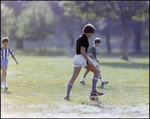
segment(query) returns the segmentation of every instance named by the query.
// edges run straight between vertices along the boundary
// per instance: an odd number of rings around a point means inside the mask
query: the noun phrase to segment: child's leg
[[[103,80],[101,72],[100,71],[99,78],[101,82],[101,85],[104,85],[108,83],[108,81],[105,81]],[[99,69],[99,68],[98,64],[96,67]]]
[[[90,92],[97,92],[96,87],[99,75],[100,72],[99,69],[94,66],[95,65],[91,66],[88,65],[84,67],[86,68],[86,69],[93,72],[94,74],[92,81],[92,91]]]
[[[1,68],[2,72],[1,79],[1,87],[3,82],[4,82],[4,85],[7,86],[6,82],[6,78],[7,72],[6,73],[7,69],[8,68],[2,67]]]
[[[90,70],[86,70],[81,80],[82,81],[84,81],[85,78],[89,71]]]
[[[103,80],[101,72],[100,71],[99,78],[102,84],[104,81],[105,80]],[[100,70],[98,65],[95,66]]]
[[[70,96],[70,92],[73,86],[73,84],[79,74],[79,73],[81,69],[81,67],[74,67],[73,75],[72,76],[67,86],[67,93],[65,99],[67,96],[68,100]]]
[[[4,81],[3,80],[3,75],[2,66],[1,68],[1,89]]]

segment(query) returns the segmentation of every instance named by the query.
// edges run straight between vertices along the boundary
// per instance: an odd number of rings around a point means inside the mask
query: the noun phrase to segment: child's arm
[[[11,48],[9,48],[9,52],[10,54],[17,64],[18,66],[18,63],[12,51],[11,52]]]
[[[100,61],[96,59],[92,54],[91,52],[89,55],[89,56],[96,60],[98,62]]]
[[[87,60],[88,64],[88,65],[92,66],[93,64],[89,59],[87,56],[87,55],[85,51],[85,47],[81,46],[81,53],[86,60]]]
[[[13,56],[12,58],[14,59],[17,65],[18,65],[18,63],[15,57]]]

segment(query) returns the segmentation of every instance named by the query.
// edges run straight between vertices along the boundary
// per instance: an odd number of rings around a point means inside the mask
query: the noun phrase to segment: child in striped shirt
[[[8,64],[8,57],[10,54],[15,61],[18,66],[18,63],[14,56],[13,52],[11,50],[8,46],[9,42],[9,38],[8,37],[4,37],[1,42],[1,45],[2,43],[3,47],[1,47],[1,72],[2,70],[1,75],[1,89],[9,89],[8,88],[6,81],[6,79]],[[4,88],[2,86],[4,82]]]

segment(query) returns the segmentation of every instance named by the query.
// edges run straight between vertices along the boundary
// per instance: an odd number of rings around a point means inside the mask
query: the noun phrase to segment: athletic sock
[[[4,86],[7,86],[6,80],[4,83]]]
[[[99,78],[93,78],[92,81],[92,92],[96,92],[97,91],[96,88],[97,83],[98,79]]]
[[[3,84],[3,83],[2,81],[1,84],[1,88]]]
[[[81,80],[82,81],[84,81],[85,77],[86,77],[87,73],[85,72]]]
[[[68,84],[67,91],[67,95],[66,95],[69,99],[70,96],[70,92],[73,86],[73,84],[69,83]]]
[[[99,74],[99,78],[102,84],[104,81],[102,77],[101,73]]]

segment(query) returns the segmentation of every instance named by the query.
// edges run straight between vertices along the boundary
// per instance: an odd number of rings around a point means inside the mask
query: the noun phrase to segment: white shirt
[[[8,58],[10,54],[13,58],[14,56],[14,55],[12,51],[11,52],[11,48],[6,48],[5,50],[2,46],[1,49],[1,59],[9,60],[8,59]]]

